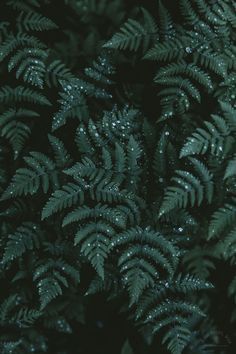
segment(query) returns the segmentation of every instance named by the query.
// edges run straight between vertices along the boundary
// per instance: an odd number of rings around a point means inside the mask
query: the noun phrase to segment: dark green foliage
[[[0,234],[0,279],[1,283],[0,306],[0,352],[4,354],[48,353],[53,354],[121,354],[184,353],[225,354],[230,352],[235,335],[236,305],[236,89],[236,29],[235,0],[126,1],[122,0],[3,0],[1,6],[0,41],[0,69],[2,80],[0,92]]]

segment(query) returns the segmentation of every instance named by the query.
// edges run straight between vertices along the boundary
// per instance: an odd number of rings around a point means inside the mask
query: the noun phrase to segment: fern
[[[1,303],[0,308],[0,320],[1,324],[5,322],[9,321],[9,314],[15,306],[15,302],[17,297],[17,294],[13,294],[9,296]]]
[[[20,11],[26,11],[24,12],[33,11],[31,10],[35,8],[33,7],[40,7],[39,2],[38,0],[28,0],[24,1],[14,0],[7,0],[7,5],[13,7],[13,9]]]
[[[72,116],[73,117],[78,117],[82,119],[87,119],[88,113],[86,102],[84,97],[79,87],[74,80],[68,81],[62,81],[61,84],[63,88],[64,93],[61,93],[61,100],[59,101],[61,104],[61,110],[53,117],[52,128],[53,131],[59,128],[65,124],[68,117]]]
[[[38,266],[35,271],[34,276],[34,281],[36,281],[40,298],[41,310],[45,307],[54,299],[59,296],[63,294],[63,288],[69,286],[67,278],[68,277],[77,285],[80,281],[80,273],[76,268],[65,262],[60,260],[56,261],[49,259],[46,263]]]
[[[31,195],[37,193],[38,189],[41,187],[44,193],[47,193],[51,185],[52,189],[56,189],[59,183],[58,180],[58,174],[55,169],[55,165],[53,161],[45,155],[41,153],[37,152],[31,152],[29,156],[24,158],[28,168],[19,168],[16,172],[12,179],[11,183],[5,191],[2,196],[2,200],[8,199],[13,197],[30,194]]]
[[[47,98],[40,93],[36,91],[23,86],[18,86],[14,88],[12,88],[8,86],[5,86],[1,89],[0,94],[0,102],[6,104],[8,104],[14,102],[21,102],[23,101],[35,104],[50,106],[51,104]]]
[[[72,223],[81,221],[86,219],[93,218],[97,219],[98,217],[102,218],[108,222],[120,228],[124,228],[126,224],[127,219],[126,210],[121,207],[122,206],[116,208],[112,208],[107,205],[98,204],[93,208],[92,208],[85,206],[81,206],[70,212],[64,217],[62,226],[66,226]]]
[[[59,211],[78,203],[82,204],[84,200],[84,191],[81,187],[81,186],[74,183],[70,183],[64,186],[63,186],[61,190],[56,190],[52,195],[44,207],[42,213],[42,219],[44,219]]]
[[[129,140],[127,148],[127,153],[120,145],[116,144],[114,154],[115,155],[114,162],[112,160],[112,156],[110,152],[104,148],[102,150],[102,161],[103,167],[97,166],[88,158],[84,158],[81,163],[77,163],[70,169],[65,171],[66,174],[74,176],[76,178],[88,179],[88,183],[92,185],[96,184],[98,185],[104,182],[108,183],[112,181],[115,184],[119,185],[127,179],[126,186],[131,188],[137,184],[139,180],[139,176],[140,172],[138,166],[138,161],[141,155],[141,151],[139,146],[132,136],[131,136]],[[95,130],[95,126],[93,126],[94,131]]]
[[[23,74],[23,80],[31,84],[40,88],[43,87],[45,72],[46,71],[45,66],[45,61],[48,55],[46,51],[41,49],[35,48],[37,49],[31,48],[26,48],[16,52],[16,54],[12,56],[8,64],[8,68],[9,72],[16,68],[17,65],[16,76],[17,80]]]
[[[30,327],[40,318],[42,314],[40,311],[33,309],[23,308],[23,307],[19,309],[19,310],[14,316],[12,320],[13,324],[15,322],[16,324],[22,328],[26,328]]]
[[[61,60],[55,59],[57,60],[54,60],[47,66],[46,71],[46,79],[45,77],[46,82],[49,87],[55,86],[59,86],[60,84],[60,82],[67,81],[74,78],[70,71],[65,65],[65,64],[60,61]]]
[[[70,155],[66,149],[62,141],[56,137],[52,135],[48,134],[48,139],[54,153],[54,159],[57,167],[61,169],[65,168],[66,167],[70,164],[72,160]]]
[[[163,271],[166,277],[172,277],[177,263],[178,250],[162,236],[148,228],[143,230],[139,227],[128,230],[121,234],[111,243],[112,247],[122,246],[126,246],[120,256],[118,264],[119,264],[123,276],[123,280],[128,289],[130,297],[130,303],[132,304],[138,301],[145,288],[149,287],[153,287],[156,281],[161,275]]]
[[[19,258],[28,250],[38,249],[42,241],[42,232],[38,226],[34,224],[29,222],[25,222],[20,226],[17,229],[13,234],[9,235],[2,261],[5,263],[11,262],[16,259]]]
[[[51,20],[50,19],[45,17],[38,13],[34,12],[26,12],[28,13],[21,12],[17,20],[19,27],[22,28],[27,31],[41,31],[50,30],[58,28],[56,24]]]
[[[229,161],[229,162],[226,169],[224,177],[224,179],[227,179],[236,175],[236,154],[233,159]]]
[[[0,61],[3,61],[4,59],[18,48],[23,46],[37,50],[41,50],[45,49],[45,45],[39,41],[36,37],[20,32],[15,36],[13,34],[9,34],[6,39],[0,46]]]
[[[76,132],[75,141],[77,145],[80,152],[88,156],[94,153],[96,147],[105,147],[112,144],[115,142],[119,144],[127,144],[130,139],[130,137],[132,134],[135,140],[136,136],[136,127],[133,127],[139,115],[137,110],[129,107],[125,107],[119,110],[116,106],[112,111],[106,111],[103,113],[102,122],[96,124],[91,118],[87,124],[87,128],[84,124],[80,124]]]
[[[153,39],[157,38],[157,27],[151,15],[147,11],[143,10],[144,24],[141,23],[133,19],[128,19],[126,23],[121,27],[119,32],[114,35],[104,46],[106,48],[122,49],[123,50],[127,49],[131,51],[136,51],[142,46],[143,52],[148,48],[149,44],[153,42]]]
[[[213,254],[213,252],[209,249],[203,249],[199,246],[197,246],[190,252],[186,253],[183,259],[184,265],[188,268],[186,269],[197,277],[203,279],[208,279],[208,278],[211,273],[211,271],[215,269],[215,266],[212,258]]]
[[[209,227],[209,238],[216,237],[222,233],[226,228],[234,224],[236,217],[236,208],[234,204],[225,204],[224,207],[219,208],[213,215],[212,220]]]
[[[15,159],[18,157],[31,133],[31,130],[28,125],[20,121],[21,118],[30,117],[34,118],[39,117],[39,114],[33,111],[25,109],[13,110],[15,109],[10,109],[2,114],[0,118],[1,122],[0,121],[1,136],[9,140],[10,145],[11,144]]]
[[[88,330],[103,331],[106,337],[111,318],[119,327],[125,319],[131,322],[140,346],[139,351],[149,354],[159,342],[159,350],[174,354],[191,353],[210,353],[227,350],[221,346],[234,337],[233,322],[236,318],[235,304],[236,284],[235,277],[231,277],[236,262],[235,153],[236,111],[235,69],[236,48],[235,44],[236,6],[232,0],[180,0],[173,4],[167,1],[148,2],[148,10],[139,6],[138,1],[110,0],[63,0],[58,2],[47,0],[3,0],[1,6],[0,43],[0,71],[3,79],[0,94],[0,184],[1,252],[0,273],[2,289],[0,297],[0,352],[4,354],[51,353],[67,354],[73,352],[72,343],[81,342],[80,352],[92,352],[87,336]],[[121,354],[134,352],[131,333],[125,330]],[[217,320],[219,299],[227,324],[227,340],[222,323]],[[97,351],[112,352],[108,341]],[[220,271],[228,274],[221,289]],[[84,336],[82,342],[80,332],[76,338],[75,328],[83,328]],[[115,311],[123,314],[116,318]],[[215,291],[212,284],[207,279],[213,279]],[[59,335],[59,341],[52,341]]]
[[[168,10],[164,7],[161,1],[159,1],[158,4],[159,23],[159,29],[161,36],[161,38],[162,40],[172,36],[174,31],[173,28],[173,21],[171,15]]]
[[[231,149],[233,141],[232,138],[232,129],[225,118],[223,118],[217,115],[212,115],[212,122],[206,121],[204,123],[206,129],[199,128],[188,138],[186,143],[181,150],[180,157],[198,154],[205,154],[209,152],[213,155],[218,156],[222,156],[228,152]]]
[[[98,223],[89,223],[84,227],[79,229],[76,233],[74,241],[75,245],[80,245],[81,252],[86,256],[96,270],[99,275],[104,279],[104,261],[107,257],[109,252],[109,248],[110,240],[115,232],[113,228],[108,224],[100,222]]]
[[[212,176],[206,167],[201,163],[194,159],[192,159],[192,162],[197,171],[198,177],[187,171],[179,170],[175,171],[176,176],[171,178],[176,184],[176,186],[171,186],[167,188],[162,205],[161,204],[159,215],[160,216],[176,208],[185,208],[188,204],[192,207],[197,204],[198,206],[202,204],[204,197],[204,189],[206,193],[205,197],[210,204],[213,196],[213,185],[211,181]]]
[[[187,292],[197,291],[208,288],[212,288],[212,284],[198,279],[192,276],[179,274],[176,280],[175,278],[169,280],[165,280],[161,282],[155,287],[146,291],[143,296],[138,305],[136,314],[137,318],[144,317],[147,322],[153,323],[155,332],[161,330],[165,326],[180,321],[180,324],[184,319],[184,314],[197,314],[201,316],[204,314],[197,307],[189,303],[185,303],[180,300],[176,302],[174,302],[169,299],[169,295],[173,292],[182,293],[189,293]],[[156,324],[157,317],[162,317],[162,316],[166,317],[163,320]],[[178,311],[182,312],[178,316]]]

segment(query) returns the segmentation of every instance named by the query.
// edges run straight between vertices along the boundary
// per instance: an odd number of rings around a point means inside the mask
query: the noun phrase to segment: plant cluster
[[[128,354],[154,353],[191,354],[229,353],[233,344],[236,315],[236,63],[236,4],[234,0],[179,0],[175,2],[166,0],[149,2],[116,0],[3,0],[1,7],[0,38],[0,72],[3,79],[0,91],[0,208],[1,225],[0,276],[1,285],[0,304],[0,353],[5,354],[49,353],[62,354],[90,354],[78,332],[87,326],[89,309],[96,305],[100,296],[122,313],[142,343],[140,350],[128,330],[115,353]],[[95,345],[94,354],[112,353],[110,348],[100,349]]]

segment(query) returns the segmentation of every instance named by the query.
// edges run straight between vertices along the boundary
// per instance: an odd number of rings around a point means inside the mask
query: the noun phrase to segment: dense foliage
[[[2,0],[1,4],[0,41],[0,72],[2,78],[0,92],[0,204],[1,229],[0,302],[0,354],[54,353],[59,354],[149,354],[154,353],[191,354],[232,353],[235,338],[236,306],[236,31],[236,2],[232,0],[149,0]]]

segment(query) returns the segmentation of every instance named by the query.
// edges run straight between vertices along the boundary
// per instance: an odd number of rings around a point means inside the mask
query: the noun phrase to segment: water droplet
[[[185,50],[188,54],[192,53],[192,49],[190,47],[186,47]]]

